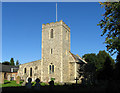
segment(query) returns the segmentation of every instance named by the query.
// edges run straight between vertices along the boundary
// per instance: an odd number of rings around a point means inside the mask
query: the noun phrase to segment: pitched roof
[[[11,68],[14,68],[13,72],[17,72],[17,71],[19,67],[14,66],[10,65],[3,65],[1,62],[0,65],[0,72],[11,72]]]
[[[78,56],[80,60],[84,61],[83,62],[87,64],[87,62],[77,54],[76,56]]]
[[[76,55],[72,53],[69,51],[72,56],[76,62],[80,62],[84,63],[82,62],[87,63],[84,59],[82,59],[78,54]]]
[[[33,61],[22,64],[21,65],[33,63],[39,62],[37,61],[41,62],[41,58],[40,60]]]

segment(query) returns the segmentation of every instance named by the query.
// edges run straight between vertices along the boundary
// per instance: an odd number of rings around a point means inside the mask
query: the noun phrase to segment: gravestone
[[[54,81],[52,79],[49,83],[49,84],[52,89],[54,85]]]
[[[40,90],[40,79],[38,77],[35,81],[36,83],[34,89],[36,90]]]
[[[20,76],[17,76],[16,81],[17,84],[20,84]]]
[[[23,81],[22,86],[25,86],[27,77],[27,74],[24,74],[23,78],[24,82]]]
[[[77,82],[79,79],[77,77],[75,78],[76,84],[76,86],[78,82]]]
[[[32,87],[32,82],[31,84],[32,78],[28,78],[28,83],[25,84],[25,86],[27,89],[31,89]]]
[[[76,76],[75,81],[76,79],[76,86],[78,84],[78,80],[79,80]]]
[[[54,86],[54,82],[51,78],[51,81],[49,83],[49,90],[52,91],[53,91]]]

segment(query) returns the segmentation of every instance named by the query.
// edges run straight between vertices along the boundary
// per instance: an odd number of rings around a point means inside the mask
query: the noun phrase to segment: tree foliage
[[[19,66],[19,61],[17,59],[16,64],[16,66]]]
[[[5,61],[1,63],[4,65],[10,65],[10,63],[11,62]]]
[[[101,36],[105,35],[106,34],[105,44],[106,42],[107,46],[106,46],[109,52],[113,54],[117,52],[120,52],[120,1],[117,2],[107,2],[101,3],[100,1],[100,3],[105,10],[105,13],[103,14],[103,18],[99,23],[98,25],[100,26],[102,30],[102,34]]]
[[[102,35],[100,36],[106,35],[105,42],[107,49],[112,55],[115,53],[117,53],[116,62],[114,72],[114,79],[120,79],[120,1],[118,0],[118,2],[103,2],[105,3],[100,2],[100,5],[105,9],[105,13],[103,14],[103,18],[99,23],[98,25],[100,26],[102,30]]]
[[[84,58],[86,62],[93,64],[95,64],[95,63],[97,60],[97,58],[95,53],[90,53],[92,54],[86,54],[81,57]]]
[[[113,66],[114,67],[115,62],[114,61],[110,55],[104,50],[103,51],[99,51],[99,52],[97,55],[96,67],[98,72],[101,68],[102,70],[107,57],[110,59],[112,67]]]
[[[103,65],[102,70],[101,68],[98,72],[97,70],[97,79],[100,80],[98,79],[103,80],[109,80],[113,79],[113,75],[114,77],[113,72],[113,67],[111,58],[108,56],[105,58],[105,61]]]
[[[87,63],[88,64],[82,64],[79,69],[78,73],[79,73],[81,77],[82,74],[84,78],[84,82],[86,81],[87,84],[94,84],[95,80],[98,79],[104,79],[102,80],[110,79],[109,77],[113,76],[110,74],[112,74],[115,63],[111,56],[104,50],[103,51],[99,51],[99,53],[97,55],[93,53],[89,54],[87,54],[83,55],[82,59],[83,57]],[[83,73],[80,72],[83,71]]]
[[[97,59],[96,54],[92,53],[90,54],[85,54],[83,57],[87,63],[88,64],[84,64],[81,66],[79,67],[83,67],[78,70],[82,71],[83,71],[82,75],[83,75],[85,83],[89,85],[90,85],[94,84],[94,80],[96,69],[96,68],[95,64],[97,60],[96,57]],[[82,69],[83,70],[81,70],[81,69]]]
[[[14,65],[13,66],[15,65],[14,60],[12,57],[10,60],[10,65]]]

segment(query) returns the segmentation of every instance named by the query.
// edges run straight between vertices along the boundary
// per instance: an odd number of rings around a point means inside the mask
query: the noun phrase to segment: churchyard
[[[0,84],[0,88],[3,87],[15,87],[22,86],[23,81],[20,81],[20,84],[17,84],[16,81],[12,81],[4,80],[4,84]],[[48,85],[45,83],[40,83],[41,87],[42,86]],[[32,82],[32,86],[34,86],[36,83],[37,82]],[[55,85],[60,85],[57,83],[55,83]]]
[[[104,82],[100,81],[102,82],[101,84],[99,83],[101,85],[91,85],[77,84],[77,78],[76,80],[75,78],[76,82],[75,84],[69,83],[65,84],[67,83],[62,84],[58,83],[56,83],[52,80],[48,83],[44,83],[39,81],[41,80],[37,79],[33,82],[30,82],[33,80],[30,78],[28,78],[27,82],[26,82],[24,86],[23,83],[24,85],[24,81],[11,81],[5,80],[3,85],[2,83],[2,93],[10,93],[8,92],[17,93],[32,93],[47,92],[51,91],[54,92],[65,92],[63,91],[70,92],[77,92],[86,93],[90,92],[97,93],[107,93],[111,92],[110,93],[114,91],[116,91],[116,93],[119,91],[119,88],[113,85],[117,84],[116,83],[112,81],[107,83],[106,81],[106,84],[104,80]]]

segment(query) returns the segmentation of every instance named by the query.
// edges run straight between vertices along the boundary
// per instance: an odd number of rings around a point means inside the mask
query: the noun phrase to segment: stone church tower
[[[69,74],[69,66],[68,59],[69,61],[68,54],[70,50],[70,29],[62,20],[59,22],[55,22],[55,23],[53,22],[49,24],[43,24],[42,27],[42,56],[41,69],[42,67],[41,72],[41,80],[43,81],[47,81],[45,80],[53,78],[57,81],[55,82],[61,82],[65,81],[63,82],[68,82]]]
[[[26,81],[29,77],[33,79],[31,80],[34,81],[38,78],[39,78],[41,82],[49,82],[52,78],[55,79],[55,82],[67,83],[68,82],[75,83],[75,78],[78,77],[78,70],[81,66],[81,64],[86,64],[86,61],[82,59],[79,55],[74,55],[74,54],[70,52],[70,29],[62,20],[58,22],[54,22],[45,24],[42,25],[42,59],[40,60],[30,62],[23,64],[22,63],[19,67],[18,74],[19,77],[20,75],[21,79],[25,79],[26,77]],[[81,78],[78,79],[81,80]]]

